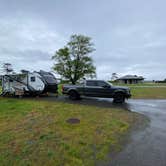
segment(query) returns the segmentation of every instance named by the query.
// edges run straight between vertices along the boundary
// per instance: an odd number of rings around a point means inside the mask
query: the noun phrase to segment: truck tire
[[[80,98],[80,97],[78,93],[75,91],[73,90],[69,92],[69,98],[72,100],[76,100]]]
[[[116,103],[124,103],[125,102],[125,98],[124,94],[119,92],[120,93],[117,93],[115,94],[113,102]]]

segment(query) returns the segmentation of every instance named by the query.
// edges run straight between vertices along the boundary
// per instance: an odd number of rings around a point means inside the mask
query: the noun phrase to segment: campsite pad
[[[76,118],[70,118],[66,120],[66,122],[72,124],[76,124],[80,123],[80,120]]]

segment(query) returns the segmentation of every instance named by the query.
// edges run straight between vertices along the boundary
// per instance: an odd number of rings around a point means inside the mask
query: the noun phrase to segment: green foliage
[[[95,50],[93,47],[93,43],[91,42],[91,38],[81,35],[72,35],[69,42],[67,44],[64,48],[59,49],[56,53],[56,54],[51,58],[55,60],[54,70],[59,74],[65,79],[67,79],[74,84],[80,79],[84,77],[84,76],[89,77],[94,77],[96,68],[94,67],[92,58],[88,55],[91,53]]]

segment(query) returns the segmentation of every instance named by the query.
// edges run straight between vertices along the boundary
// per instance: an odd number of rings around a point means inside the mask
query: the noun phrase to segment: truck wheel
[[[69,97],[71,100],[75,100],[79,99],[79,94],[75,91],[70,91],[69,93]]]
[[[116,103],[124,103],[125,99],[125,97],[123,93],[119,93],[115,94],[113,102]]]

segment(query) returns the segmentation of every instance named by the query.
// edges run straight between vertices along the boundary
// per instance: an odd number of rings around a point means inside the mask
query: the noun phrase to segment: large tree
[[[86,36],[80,35],[72,35],[70,38],[70,40],[65,47],[58,50],[52,58],[53,59],[55,60],[54,69],[54,70],[64,78],[69,80],[72,84],[74,84],[79,80],[84,77],[91,77],[95,76],[95,72],[96,68],[94,67],[92,58],[88,55],[91,53],[95,50],[94,47],[93,43],[91,42],[91,38]]]

